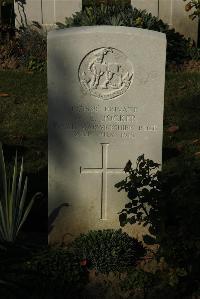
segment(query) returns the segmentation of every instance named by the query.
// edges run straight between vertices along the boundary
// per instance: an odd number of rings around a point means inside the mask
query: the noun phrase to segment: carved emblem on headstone
[[[128,59],[125,54],[118,50],[113,48],[102,48],[96,49],[85,56],[80,65],[79,70],[79,77],[80,83],[85,92],[94,96],[100,99],[107,100],[114,98],[123,94],[127,91],[131,84],[133,79],[133,68],[131,63]]]

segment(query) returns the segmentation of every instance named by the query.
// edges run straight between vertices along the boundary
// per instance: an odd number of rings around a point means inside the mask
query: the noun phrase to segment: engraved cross
[[[102,167],[100,168],[84,168],[80,167],[80,173],[83,174],[101,174],[101,212],[100,219],[103,220],[107,220],[107,196],[108,198],[107,191],[107,175],[110,174],[120,174],[124,173],[123,168],[108,168],[108,150],[109,144],[107,143],[101,143],[102,149]]]

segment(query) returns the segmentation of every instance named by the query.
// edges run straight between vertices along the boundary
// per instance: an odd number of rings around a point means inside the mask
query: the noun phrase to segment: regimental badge
[[[132,84],[134,73],[132,64],[126,56],[125,54],[118,50],[110,47],[106,48],[102,48],[96,49],[86,55],[80,64],[79,69],[79,80],[82,87],[85,92],[93,96],[103,100],[107,100],[112,99],[124,94]]]

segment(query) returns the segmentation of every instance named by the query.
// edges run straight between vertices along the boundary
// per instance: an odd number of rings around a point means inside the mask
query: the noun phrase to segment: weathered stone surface
[[[76,11],[81,11],[82,7],[82,0],[26,0],[22,7],[19,3],[14,1],[14,6],[16,17],[15,24],[18,28],[21,24],[21,17],[25,21],[26,18],[29,24],[33,21],[37,21],[44,26],[50,31],[54,26],[56,22],[64,22],[66,17],[71,17]]]
[[[124,206],[127,201],[126,194],[122,192],[118,193],[114,185],[125,177],[123,169],[129,159],[134,163],[139,155],[143,154],[157,162],[162,162],[162,141],[165,67],[166,47],[166,39],[164,34],[146,30],[125,27],[103,26],[72,28],[48,33],[48,79],[49,101],[49,197],[50,231],[50,241],[68,240],[81,232],[85,232],[91,229],[119,228],[118,213]],[[133,226],[126,229],[133,231]],[[140,233],[135,230],[134,234]]]

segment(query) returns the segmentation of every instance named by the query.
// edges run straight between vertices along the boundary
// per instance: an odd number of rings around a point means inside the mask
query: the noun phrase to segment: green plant
[[[161,20],[155,17],[148,13],[144,10],[133,9],[131,5],[126,5],[114,4],[106,5],[102,3],[99,5],[93,5],[85,7],[82,11],[76,13],[71,17],[65,19],[65,24],[61,23],[57,23],[58,29],[81,26],[104,25],[125,26],[132,27],[136,27],[145,29],[158,31],[166,34],[167,40],[167,62],[170,63],[175,62],[179,64],[186,60],[191,58],[189,49],[192,47],[190,39],[187,39],[173,29],[170,29],[168,25]]]
[[[112,5],[110,4],[123,5],[129,5],[131,4],[131,0],[85,0],[81,1],[83,2],[83,7],[88,6],[96,5],[107,4]]]
[[[71,245],[71,249],[80,260],[84,261],[89,268],[94,268],[97,272],[106,273],[126,270],[127,268],[135,265],[137,260],[142,257],[145,253],[145,249],[140,242],[124,233],[120,230],[114,230],[108,229],[106,230],[91,231],[86,234],[81,234]]]
[[[192,10],[193,9],[192,15],[191,13],[189,16],[193,21],[196,17],[199,18],[200,18],[200,0],[192,0],[188,2],[185,6],[185,10],[188,11]],[[184,2],[189,0],[183,0]]]
[[[34,256],[28,261],[26,262],[25,266],[29,273],[35,274],[39,274],[39,280],[43,281],[45,285],[49,288],[49,282],[52,282],[54,286],[58,291],[58,287],[63,288],[66,290],[70,290],[74,288],[75,285],[77,289],[82,287],[88,280],[88,274],[85,270],[81,265],[79,258],[70,251],[65,248],[59,247],[57,248],[49,248]]]
[[[200,221],[199,217],[200,207],[200,203],[199,199],[200,189],[199,183],[200,179],[200,162],[198,157],[187,157],[183,154],[180,158],[176,158],[176,162],[171,169],[160,172],[157,170],[158,164],[149,159],[145,159],[143,155],[138,158],[136,169],[132,169],[132,165],[130,161],[126,165],[125,170],[128,174],[127,178],[115,185],[119,191],[123,190],[127,193],[129,201],[124,208],[119,214],[119,219],[122,226],[129,222],[131,224],[136,223],[147,226],[150,234],[143,236],[144,242],[149,245],[158,244],[157,259],[163,257],[170,267],[175,268],[175,276],[171,275],[172,279],[179,277],[179,287],[183,288],[187,283],[187,291],[195,291],[199,283],[200,243]]]
[[[118,188],[118,193],[122,190],[126,190],[129,201],[125,206],[125,208],[119,213],[119,217],[120,225],[124,226],[128,223],[133,224],[137,223],[146,226],[150,224],[149,230],[151,234],[155,235],[155,233],[158,227],[158,221],[160,221],[160,216],[158,219],[158,211],[159,199],[161,190],[160,177],[159,164],[152,161],[144,158],[144,154],[138,157],[135,169],[132,169],[132,164],[129,160],[124,169],[127,174],[128,172],[128,177],[124,180],[116,184],[115,187]],[[150,239],[150,235],[148,238]]]
[[[25,28],[24,26],[16,30],[16,36],[11,40],[4,42],[0,47],[0,63],[2,68],[22,68],[37,72],[42,72],[46,70],[47,52],[47,34],[42,28],[40,24],[36,22],[32,22],[32,25],[27,25]]]
[[[47,34],[42,28],[40,24],[36,22],[32,22],[32,25],[30,25],[26,27],[22,27],[19,32],[17,38],[16,43],[17,41],[18,56],[17,54],[18,60],[19,60],[21,65],[33,71],[43,71],[45,70],[45,66],[47,55]]]
[[[27,206],[25,206],[26,201],[27,187],[27,176],[25,180],[24,185],[22,181],[23,177],[23,158],[22,160],[18,182],[17,181],[17,154],[16,152],[14,167],[13,172],[12,183],[9,181],[7,184],[7,177],[2,146],[0,143],[0,241],[12,243],[16,240],[18,234],[30,211],[35,199],[40,193],[36,193],[31,200]]]
[[[139,269],[135,269],[133,270],[129,270],[126,277],[121,283],[121,288],[122,290],[127,292],[127,291],[131,292],[131,295],[137,295],[136,299],[137,298],[141,298],[142,299],[147,298],[150,291],[156,284],[156,275],[150,272],[146,272],[143,270]]]
[[[29,60],[27,65],[27,69],[31,71],[42,72],[46,70],[47,66],[46,61],[44,60],[38,60],[37,58],[33,57],[29,57]]]

